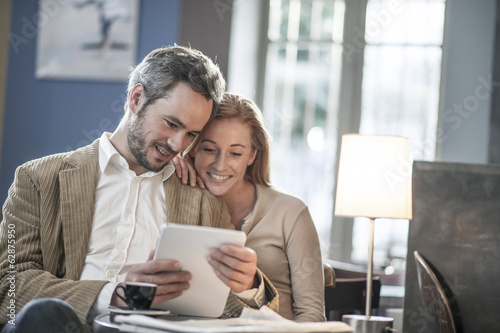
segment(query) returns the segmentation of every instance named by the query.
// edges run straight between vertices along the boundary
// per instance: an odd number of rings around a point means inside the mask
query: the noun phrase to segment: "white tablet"
[[[180,297],[155,305],[155,308],[170,310],[173,314],[208,317],[218,317],[222,315],[227,300],[229,289],[217,276],[207,260],[211,248],[218,248],[224,244],[230,244],[244,247],[246,240],[246,234],[241,231],[199,226],[166,223],[162,225],[154,259],[173,259],[181,262],[181,270],[192,272],[192,278],[189,289],[184,292]]]

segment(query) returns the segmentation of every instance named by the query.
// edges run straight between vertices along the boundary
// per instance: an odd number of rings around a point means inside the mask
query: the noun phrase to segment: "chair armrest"
[[[335,287],[335,283],[336,279],[335,272],[333,268],[330,264],[326,263],[323,263],[324,275],[325,287]]]

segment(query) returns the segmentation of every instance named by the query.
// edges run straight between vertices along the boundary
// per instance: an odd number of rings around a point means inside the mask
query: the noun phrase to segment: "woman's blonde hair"
[[[270,153],[269,136],[264,126],[264,122],[262,114],[260,110],[256,104],[243,96],[226,92],[223,97],[222,101],[218,104],[216,113],[205,128],[214,120],[219,119],[238,119],[251,127],[251,136],[252,148],[257,151],[255,160],[247,169],[245,176],[245,180],[250,181],[256,184],[261,184],[266,186],[270,186],[270,172],[269,157]]]

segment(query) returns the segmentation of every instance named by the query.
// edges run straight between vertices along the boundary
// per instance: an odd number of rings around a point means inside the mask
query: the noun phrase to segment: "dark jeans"
[[[81,333],[85,332],[81,323],[72,307],[67,303],[58,299],[43,298],[32,301],[25,305],[21,311],[17,315],[14,321],[15,325],[7,324],[0,333],[76,333]]]

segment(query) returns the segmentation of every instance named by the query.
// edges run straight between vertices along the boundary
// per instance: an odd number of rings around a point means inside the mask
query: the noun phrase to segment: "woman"
[[[324,321],[324,286],[322,262],[318,236],[307,207],[301,200],[281,192],[270,186],[269,161],[269,143],[260,111],[254,103],[241,96],[226,93],[213,119],[209,121],[190,155],[194,160],[194,170],[188,158],[177,158],[175,162],[177,174],[187,185],[188,177],[193,187],[197,183],[225,201],[231,216],[231,221],[237,230],[243,230],[247,235],[247,246],[255,250],[258,256],[258,266],[272,282],[279,292],[280,313],[283,317],[299,321]]]

